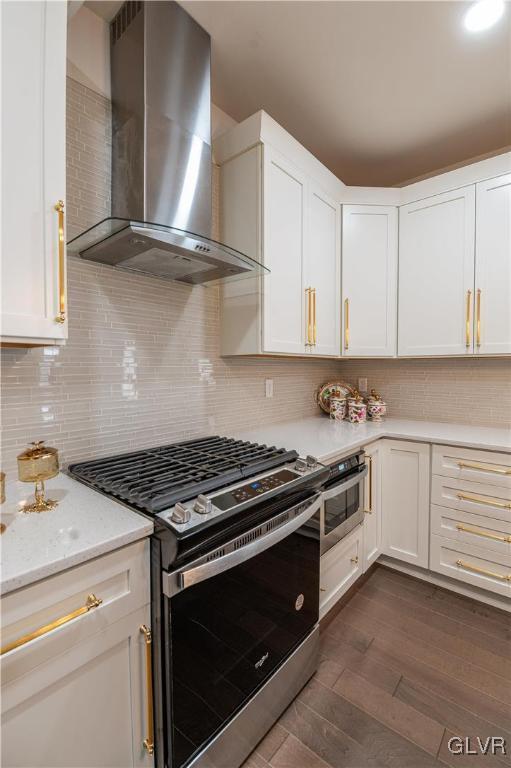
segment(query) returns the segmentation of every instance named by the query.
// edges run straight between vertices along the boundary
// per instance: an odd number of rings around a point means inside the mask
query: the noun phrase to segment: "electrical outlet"
[[[273,396],[273,379],[265,379],[265,394],[266,398],[272,398]]]
[[[368,385],[368,381],[367,378],[359,378],[358,381],[358,388],[359,392],[367,392]]]

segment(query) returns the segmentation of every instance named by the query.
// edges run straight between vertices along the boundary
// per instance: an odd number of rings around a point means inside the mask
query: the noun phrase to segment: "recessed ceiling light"
[[[464,24],[467,30],[473,32],[482,31],[492,26],[502,17],[505,7],[504,0],[477,0],[469,9],[466,13],[464,19]]]

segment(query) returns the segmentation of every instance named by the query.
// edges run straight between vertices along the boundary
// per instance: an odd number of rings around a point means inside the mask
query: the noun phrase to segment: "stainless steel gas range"
[[[74,465],[69,468],[72,476],[154,518],[155,530],[151,543],[153,660],[156,766],[164,768],[239,766],[315,671],[317,665],[318,635],[320,537],[317,521],[321,503],[321,488],[328,478],[328,470],[311,457],[299,458],[296,452],[220,437],[209,437]]]

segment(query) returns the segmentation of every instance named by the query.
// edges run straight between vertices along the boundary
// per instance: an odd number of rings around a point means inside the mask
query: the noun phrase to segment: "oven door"
[[[364,493],[365,479],[369,469],[365,464],[358,469],[354,475],[341,479],[323,491],[321,511],[320,515],[321,523],[321,554],[325,553],[360,523],[362,522],[364,513]]]
[[[166,595],[168,694],[170,705],[167,715],[172,768],[180,768],[193,760],[289,656],[317,623],[319,610],[319,532],[309,519],[319,511],[321,496],[318,492],[224,545],[173,572],[163,574],[163,590]]]

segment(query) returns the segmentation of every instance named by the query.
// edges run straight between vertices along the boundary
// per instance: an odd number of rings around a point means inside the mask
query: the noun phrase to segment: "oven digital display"
[[[230,509],[235,506],[255,498],[260,495],[279,487],[299,477],[298,474],[289,470],[281,470],[251,483],[242,486],[217,496],[212,497],[212,502],[214,506],[223,511]]]

